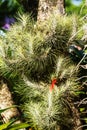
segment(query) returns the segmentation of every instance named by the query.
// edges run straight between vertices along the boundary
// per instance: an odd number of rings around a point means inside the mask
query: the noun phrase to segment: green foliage
[[[5,111],[11,108],[16,107],[16,105],[8,108],[2,109],[0,109],[0,114]]]
[[[21,6],[17,0],[7,0],[9,1],[5,0],[1,0],[0,3],[0,13],[5,14],[12,13],[18,10],[19,7]],[[3,9],[4,7],[4,11]]]
[[[6,63],[7,71],[10,71],[6,73],[9,74],[11,69],[13,74],[16,70],[18,71],[18,75],[21,73],[23,73],[31,78],[41,78],[42,81],[42,77],[43,78],[47,79],[43,76],[46,76],[45,73],[48,74],[47,77],[54,67],[55,63],[56,65],[57,57],[60,53],[65,51],[66,54],[67,47],[66,43],[67,43],[71,35],[72,29],[72,23],[68,21],[72,21],[68,18],[60,18],[62,17],[55,19],[51,18],[50,24],[47,20],[45,24],[44,22],[44,25],[48,26],[48,28],[45,27],[43,31],[43,33],[41,29],[39,29],[43,27],[43,23],[42,22],[42,27],[41,27],[38,22],[35,26],[34,23],[32,26],[31,22],[27,18],[29,17],[24,16],[23,17],[20,21],[20,23],[15,24],[10,30],[3,41],[5,45],[4,49],[5,53],[3,52],[5,58],[4,63],[1,61],[5,66]],[[60,23],[61,19],[63,21]],[[2,65],[1,63],[1,67],[2,69]],[[10,67],[8,70],[8,66]],[[46,33],[47,31],[48,35]]]
[[[78,88],[76,84],[75,85],[73,81],[71,84],[71,81],[66,81],[66,83],[65,84],[61,83],[61,85],[56,85],[52,92],[50,92],[49,87],[48,85],[46,89],[45,87],[43,93],[42,92],[39,88],[38,92],[39,93],[39,99],[37,102],[38,96],[37,94],[36,100],[37,101],[33,100],[34,97],[36,92],[34,91],[32,92],[32,100],[26,102],[26,99],[24,105],[22,105],[24,114],[25,114],[26,118],[28,118],[29,124],[30,124],[32,128],[39,130],[39,129],[41,130],[48,129],[46,130],[52,129],[52,130],[60,128],[58,127],[61,126],[65,126],[70,129],[72,127],[73,121],[71,112],[69,104],[68,99],[69,94],[72,94],[73,96],[73,92],[76,91],[75,88],[77,89]],[[23,96],[25,97],[22,92],[22,98]],[[28,93],[29,95],[30,93],[30,92]],[[28,90],[27,87],[26,89]],[[27,94],[27,92],[25,93]]]
[[[0,126],[0,130],[22,130],[20,129],[25,128],[29,127],[29,124],[25,123],[14,124],[13,122],[7,122],[9,123],[5,123],[1,125]]]
[[[61,125],[59,124],[64,125],[66,125],[64,126],[71,127],[68,125],[72,124],[72,119],[71,119],[68,106],[66,106],[66,104],[64,100],[60,98],[59,92],[57,91],[57,87],[56,90],[55,89],[53,93],[51,93],[50,94],[49,89],[47,90],[45,90],[45,95],[43,95],[43,99],[42,102],[32,102],[32,101],[29,103],[27,103],[23,106],[25,106],[24,109],[25,113],[29,119],[29,122],[34,129],[42,130],[47,129],[47,130],[52,129],[59,129],[57,128]],[[68,118],[70,119],[68,122]],[[61,110],[62,108],[62,112]],[[62,105],[59,105],[60,104]]]
[[[82,0],[82,3],[81,4],[77,6],[73,4],[71,0],[66,0],[66,12],[69,14],[77,14],[81,17],[85,15],[86,15],[86,7],[87,9],[86,4],[86,0]]]

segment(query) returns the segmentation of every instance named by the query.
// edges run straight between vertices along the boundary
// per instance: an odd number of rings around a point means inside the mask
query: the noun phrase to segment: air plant
[[[1,41],[0,45],[3,53],[1,54],[0,52],[0,75],[9,81],[11,86],[12,86],[15,95],[15,99],[21,106],[21,110],[24,115],[25,119],[29,122],[30,126],[36,130],[56,130],[63,127],[68,129],[71,130],[73,126],[73,116],[71,113],[71,109],[70,105],[69,100],[71,100],[71,97],[75,96],[75,92],[79,90],[78,83],[76,80],[77,75],[75,74],[76,67],[71,60],[68,55],[68,44],[72,34],[73,28],[72,19],[65,16],[64,17],[60,16],[54,16],[45,22],[40,24],[39,22],[35,23],[30,20],[30,18],[25,15],[19,17],[19,22],[15,23],[7,33],[5,38],[0,40]],[[51,83],[51,79],[52,81],[52,86]],[[19,99],[21,100],[17,100],[17,98]],[[3,47],[2,45],[3,42]],[[50,87],[51,84],[51,89]]]

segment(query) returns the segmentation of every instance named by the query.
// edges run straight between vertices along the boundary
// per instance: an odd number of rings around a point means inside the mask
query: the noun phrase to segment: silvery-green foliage
[[[76,81],[76,73],[75,75],[76,66],[72,63],[67,55],[68,51],[67,50],[69,41],[71,37],[73,28],[72,20],[73,19],[66,16],[62,17],[63,16],[53,16],[49,19],[44,22],[40,23],[39,24],[39,20],[37,23],[32,22],[30,18],[26,15],[21,16],[21,14],[18,19],[19,21],[13,25],[9,31],[4,38],[5,39],[0,39],[0,48],[2,52],[1,54],[0,52],[0,75],[9,81],[13,89],[17,99],[18,99],[19,105],[21,102],[21,109],[25,116],[26,120],[28,120],[32,127],[36,130],[57,130],[59,126],[64,125],[66,125],[69,129],[73,123],[72,119],[72,115],[70,115],[70,109],[69,105],[68,100],[67,98],[71,97],[71,94],[73,96],[78,89],[78,84]],[[49,88],[51,84],[51,79],[52,81],[55,77],[57,81],[57,82],[54,88],[51,93]]]

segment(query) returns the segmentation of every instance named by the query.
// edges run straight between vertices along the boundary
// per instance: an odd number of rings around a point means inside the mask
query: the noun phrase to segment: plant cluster
[[[78,66],[75,65],[71,60],[69,56],[68,48],[69,46],[76,37],[71,41],[70,38],[72,37],[73,27],[73,17],[59,16],[52,15],[48,20],[41,23],[34,23],[29,16],[25,15],[18,17],[18,22],[14,24],[4,37],[2,36],[0,39],[0,75],[7,80],[11,87],[14,94],[14,99],[19,105],[24,117],[29,123],[32,129],[37,130],[50,130],[67,129],[72,130],[74,123],[74,118],[73,116],[70,102],[73,97],[77,95],[77,91],[80,89],[78,80],[77,79]]]

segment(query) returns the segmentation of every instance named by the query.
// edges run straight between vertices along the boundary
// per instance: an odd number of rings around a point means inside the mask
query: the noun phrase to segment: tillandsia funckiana
[[[77,92],[80,88],[76,79],[77,68],[74,64],[70,59],[68,55],[68,45],[71,43],[70,39],[72,35],[73,28],[72,17],[61,16],[57,16],[53,15],[47,20],[41,23],[38,22],[36,23],[30,19],[28,15],[23,15],[18,18],[19,21],[13,25],[9,31],[3,39],[3,36],[0,40],[0,75],[6,79],[11,86],[13,91],[16,96],[14,96],[17,103],[21,105],[21,110],[24,116],[25,120],[27,120],[32,128],[36,130],[50,130],[67,129],[71,130],[76,123],[74,119],[73,113],[71,107],[71,98],[76,95],[76,90]],[[80,125],[78,123],[77,127]],[[52,83],[51,85],[51,81],[52,79]],[[21,100],[17,100],[17,98],[19,99]]]

